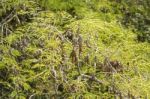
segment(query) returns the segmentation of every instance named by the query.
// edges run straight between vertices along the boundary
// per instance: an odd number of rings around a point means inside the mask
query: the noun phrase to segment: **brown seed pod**
[[[103,71],[106,72],[114,73],[115,72],[122,72],[123,71],[123,67],[121,63],[118,61],[117,60],[111,61],[107,58],[105,58],[103,65]]]
[[[63,35],[64,35],[64,37],[71,41],[73,41],[74,36],[73,32],[70,28],[66,30]]]
[[[80,34],[78,38],[79,50],[79,57],[81,55],[82,49],[82,44],[83,40]]]
[[[70,55],[71,60],[72,58],[72,63],[75,64],[77,64],[78,61],[76,48],[74,47]]]

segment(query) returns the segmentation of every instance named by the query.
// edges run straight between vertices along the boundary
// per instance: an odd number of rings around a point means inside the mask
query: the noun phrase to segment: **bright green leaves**
[[[25,83],[21,84],[23,85],[24,90],[29,90],[31,88],[29,84]]]
[[[5,68],[6,64],[5,66],[5,62],[4,64],[1,60],[0,63],[0,70],[4,68]]]
[[[15,97],[17,94],[16,90],[15,92],[14,90],[10,95],[10,97]]]
[[[82,5],[83,7],[83,0],[38,0],[41,6],[47,8],[47,9],[56,10],[70,10],[71,8],[78,7]]]
[[[12,50],[11,53],[14,57],[20,56],[22,54],[17,50]]]
[[[1,56],[0,60],[0,76],[10,84],[6,84],[14,90],[10,90],[10,95],[9,93],[10,98],[17,98],[23,99],[28,96],[32,94],[36,93],[40,98],[46,94],[54,94],[57,89],[61,95],[66,97],[64,98],[112,98],[114,94],[111,95],[109,87],[115,86],[121,93],[126,94],[129,90],[133,95],[137,96],[141,95],[146,96],[149,92],[149,81],[150,61],[149,63],[150,55],[149,50],[150,47],[148,43],[140,43],[136,42],[136,37],[134,33],[130,30],[125,28],[119,24],[117,16],[121,17],[121,12],[118,10],[122,8],[118,3],[109,2],[108,0],[40,0],[39,3],[43,8],[39,8],[43,11],[37,11],[37,6],[35,2],[31,0],[22,0],[19,5],[15,1],[17,8],[16,13],[19,17],[15,20],[21,19],[18,21],[24,20],[26,24],[14,25],[16,26],[12,34],[7,35],[4,39],[3,45],[0,45],[1,50],[0,52]],[[123,66],[125,71],[121,73],[116,73],[108,75],[102,69],[105,57],[107,57],[111,60],[117,60],[121,62]],[[82,39],[82,52],[80,53],[77,48],[76,52],[75,52],[79,62],[78,64],[73,64],[71,56],[74,47],[78,47],[79,45],[75,46],[74,39],[78,39],[78,34]],[[92,77],[90,79],[80,76],[77,70],[77,65],[81,66],[80,67],[82,74],[88,75]],[[71,33],[75,38],[69,40],[69,35],[66,35],[66,31],[68,28],[72,29]],[[102,85],[93,80],[94,77],[105,82]],[[63,85],[63,91],[58,90],[57,88],[59,85]],[[4,90],[8,86],[2,86]],[[142,16],[137,14],[136,18]],[[143,11],[144,7],[138,10]],[[135,7],[131,10],[135,11]],[[23,18],[29,17],[27,19],[27,20]],[[113,6],[116,5],[117,9]],[[45,12],[44,8],[48,9],[46,10]],[[32,18],[32,21],[28,19]],[[50,9],[55,11],[47,10]]]

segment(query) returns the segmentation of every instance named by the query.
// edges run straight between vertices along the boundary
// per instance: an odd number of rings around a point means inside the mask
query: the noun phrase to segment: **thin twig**
[[[3,20],[0,22],[0,26],[2,26],[2,25],[7,23],[12,20],[15,15],[16,14],[14,14],[16,9],[12,10],[10,14]]]
[[[82,74],[81,73],[81,77],[88,78],[90,80],[92,80],[97,82],[101,84],[103,84],[105,83],[97,78],[98,77],[88,75]]]

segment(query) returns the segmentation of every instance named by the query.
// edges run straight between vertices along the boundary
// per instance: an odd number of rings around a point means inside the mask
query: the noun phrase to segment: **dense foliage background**
[[[81,99],[122,99],[126,98],[137,99],[149,99],[150,95],[150,20],[150,0],[1,0],[0,3],[0,99],[50,99],[48,98],[57,99],[70,99],[74,98]]]

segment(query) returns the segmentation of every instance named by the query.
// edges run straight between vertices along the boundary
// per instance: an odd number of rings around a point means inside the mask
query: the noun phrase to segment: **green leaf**
[[[26,99],[26,97],[24,96],[19,96],[19,99]]]
[[[23,86],[25,90],[29,90],[31,87],[30,88],[29,84],[25,83],[23,83]]]
[[[22,54],[17,50],[12,50],[11,52],[13,56],[20,56]]]
[[[17,93],[16,91],[13,91],[10,96],[13,98],[14,97],[18,94]]]
[[[0,62],[0,69],[3,69],[5,67],[5,63],[4,62]]]

